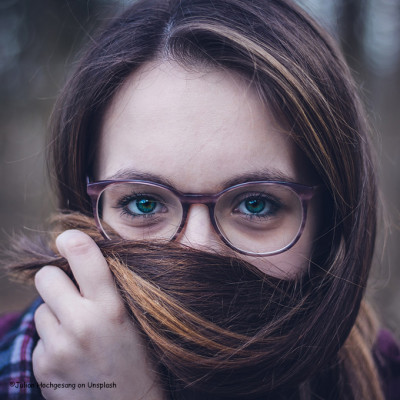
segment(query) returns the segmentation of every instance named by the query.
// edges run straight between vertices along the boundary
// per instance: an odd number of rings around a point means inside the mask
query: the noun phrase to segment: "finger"
[[[36,379],[39,378],[38,369],[37,367],[39,363],[38,359],[39,360],[43,359],[44,357],[45,352],[43,340],[39,339],[33,351],[32,356],[32,360],[34,375]]]
[[[59,322],[58,320],[46,303],[42,303],[37,309],[34,315],[34,320],[37,332],[40,338],[45,342],[55,335],[56,331],[59,327]]]
[[[44,301],[59,321],[68,319],[73,311],[78,305],[77,303],[82,299],[78,290],[72,281],[60,268],[53,266],[44,266],[35,274],[35,286]]]
[[[98,299],[104,299],[117,296],[117,291],[110,271],[106,261],[100,250],[94,241],[89,236],[82,232],[77,230],[68,230],[59,235],[56,240],[56,244],[60,252],[68,261],[73,274],[79,285],[80,290],[83,297],[93,300]]]
[[[51,363],[48,356],[46,355],[46,351],[44,343],[40,338],[33,350],[32,357],[32,364],[33,372],[34,376],[38,383],[40,383],[46,380],[46,375],[51,368]],[[41,396],[44,396],[43,391]]]

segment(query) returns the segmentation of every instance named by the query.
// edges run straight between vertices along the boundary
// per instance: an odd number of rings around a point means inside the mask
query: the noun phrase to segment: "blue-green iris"
[[[150,213],[154,211],[156,207],[157,203],[155,201],[148,199],[144,198],[136,201],[136,205],[138,210],[143,213]]]
[[[245,206],[248,211],[255,214],[259,213],[263,211],[265,207],[265,201],[261,199],[250,199],[245,201]]]

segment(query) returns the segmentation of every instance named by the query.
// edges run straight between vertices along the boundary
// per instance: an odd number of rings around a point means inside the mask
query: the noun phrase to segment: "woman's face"
[[[213,70],[205,72],[188,71],[174,62],[160,62],[146,65],[132,75],[118,92],[104,115],[96,164],[96,180],[127,178],[164,181],[183,193],[216,193],[226,188],[226,182],[244,182],[250,180],[272,180],[276,177],[308,185],[314,184],[304,160],[284,128],[274,121],[269,111],[260,100],[254,88],[248,86],[243,79],[231,73]],[[295,277],[307,268],[317,228],[317,203],[314,199],[310,205],[305,229],[299,241],[291,248],[285,252],[274,256],[258,257],[236,254],[268,274],[283,278]],[[185,226],[176,240],[192,247],[232,255],[233,250],[224,244],[212,226],[207,206],[193,203],[190,207]],[[112,227],[114,221],[107,221]]]

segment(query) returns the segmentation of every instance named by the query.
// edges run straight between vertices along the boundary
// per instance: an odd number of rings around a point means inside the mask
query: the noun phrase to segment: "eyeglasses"
[[[294,183],[274,181],[262,181],[246,182],[227,188],[216,194],[185,194],[165,185],[143,180],[108,180],[92,182],[87,179],[87,192],[91,199],[96,224],[104,237],[109,239],[114,237],[116,233],[124,239],[153,241],[158,240],[171,241],[177,237],[185,225],[190,205],[195,204],[203,204],[207,206],[213,227],[225,244],[239,253],[254,256],[266,256],[281,253],[292,247],[299,239],[304,229],[307,215],[307,204],[314,194],[316,187]]]

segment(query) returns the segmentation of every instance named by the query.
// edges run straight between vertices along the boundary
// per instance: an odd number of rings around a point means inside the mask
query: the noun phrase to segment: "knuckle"
[[[72,319],[69,325],[68,330],[70,336],[72,337],[76,347],[83,348],[87,348],[93,336],[97,333],[99,328],[98,321],[91,318],[86,317],[85,319],[77,318]]]
[[[89,341],[92,335],[92,333],[96,331],[96,328],[91,326],[93,325],[88,321],[76,321],[72,323],[71,322],[70,330],[71,334],[74,338],[74,340],[78,345],[80,347],[86,347],[87,342]]]
[[[54,365],[67,365],[68,360],[71,355],[71,344],[66,339],[61,336],[57,338],[57,341],[52,341],[48,346],[50,358],[54,361]]]
[[[69,230],[62,233],[57,237],[56,242],[57,245],[60,250],[78,255],[85,254],[91,249],[92,245],[92,241],[89,236],[80,231],[76,230]]]
[[[51,364],[49,361],[49,359],[43,349],[43,347],[41,341],[39,341],[32,353],[32,360],[33,368],[36,379],[41,380],[47,375],[48,375],[51,369]]]
[[[48,306],[44,303],[37,308],[34,314],[34,320],[36,324],[38,324],[42,318],[49,310]]]
[[[110,322],[113,324],[117,325],[121,325],[125,323],[127,319],[127,311],[123,303],[112,303],[107,306],[106,313]]]
[[[35,282],[35,286],[38,287],[45,287],[49,284],[50,284],[51,277],[55,276],[57,273],[58,268],[54,266],[44,266],[37,272],[36,272],[34,280]]]

